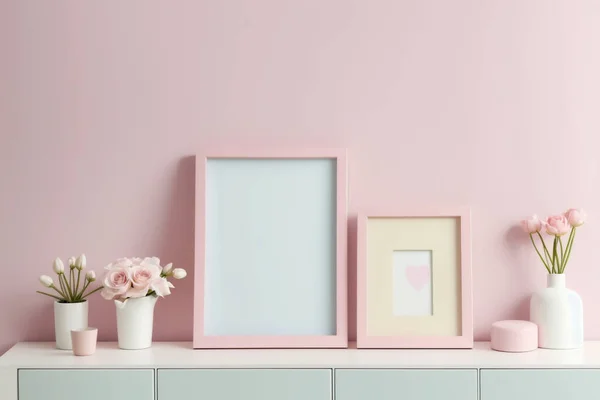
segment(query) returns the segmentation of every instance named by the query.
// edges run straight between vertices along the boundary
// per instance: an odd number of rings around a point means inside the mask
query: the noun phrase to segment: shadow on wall
[[[535,287],[536,283],[530,270],[528,273],[523,273],[525,267],[522,265],[523,259],[527,259],[527,255],[531,250],[531,244],[528,235],[524,234],[523,229],[518,225],[513,225],[506,231],[504,239],[506,247],[511,250],[506,252],[507,257],[511,262],[512,268],[517,269],[514,276],[519,276],[521,280],[519,287]],[[516,319],[529,320],[529,305],[530,295],[518,296],[511,294],[507,294],[514,299],[511,307],[507,307],[505,311],[506,319]]]
[[[357,306],[356,294],[357,280],[357,254],[356,250],[357,246],[357,216],[348,216],[348,253],[347,257],[348,275],[348,330],[349,340],[353,341],[356,340],[357,320],[356,310]]]
[[[175,268],[183,268],[189,273],[184,280],[169,279],[175,287],[165,299],[159,298],[155,307],[153,341],[191,341],[193,327],[193,290],[194,272],[195,168],[195,156],[187,156],[179,160],[173,169],[174,171],[163,191],[166,197],[162,202],[163,206],[152,217],[152,229],[156,229],[160,232],[154,237],[155,242],[146,244],[152,254],[160,258],[162,266],[172,262]],[[116,314],[114,305],[98,297],[95,301],[90,302],[90,317],[89,324],[99,328],[98,341],[117,341]],[[53,326],[53,320],[47,322]]]
[[[189,273],[184,280],[171,280],[175,287],[171,295],[164,299],[159,299],[156,306],[154,329],[154,341],[169,340],[173,341],[190,340],[193,332],[194,266],[194,254],[195,242],[194,237],[195,215],[195,156],[188,156],[181,159],[178,164],[172,185],[169,191],[171,197],[167,202],[162,219],[160,240],[156,245],[157,252],[160,256],[163,264],[172,262],[174,266],[184,268]]]

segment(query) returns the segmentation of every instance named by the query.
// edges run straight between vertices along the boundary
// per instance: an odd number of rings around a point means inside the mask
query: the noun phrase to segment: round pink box
[[[538,348],[538,330],[537,325],[529,321],[517,320],[506,320],[493,323],[491,330],[491,349],[506,352],[526,352],[534,350]]]

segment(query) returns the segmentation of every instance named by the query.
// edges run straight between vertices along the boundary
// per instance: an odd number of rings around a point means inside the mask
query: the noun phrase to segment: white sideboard
[[[113,342],[100,342],[96,354],[86,357],[76,357],[69,351],[54,349],[54,343],[23,342],[17,344],[0,358],[0,399],[7,400],[161,400],[394,400],[400,399],[415,400],[529,400],[533,399],[556,400],[600,399],[600,342],[586,342],[582,349],[562,351],[540,349],[532,352],[514,354],[491,351],[486,342],[476,343],[473,350],[414,350],[301,349],[277,350],[193,350],[191,342],[160,342],[145,350],[120,350]]]

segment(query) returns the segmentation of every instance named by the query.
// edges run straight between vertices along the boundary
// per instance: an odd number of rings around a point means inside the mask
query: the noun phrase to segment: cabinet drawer
[[[332,400],[332,374],[330,369],[158,369],[158,400]]]
[[[18,373],[19,400],[144,400],[154,400],[154,370],[150,369],[144,370],[134,370],[122,369],[118,370],[66,369],[22,369]]]
[[[439,370],[406,370],[384,369],[342,369],[336,371],[336,400],[430,400],[434,399],[455,400],[477,400],[478,392],[478,379],[477,370],[455,370],[451,369]]]
[[[533,399],[556,400],[581,400],[600,399],[600,370],[564,369],[559,370],[555,369],[549,370],[529,369],[495,370],[485,370],[481,371],[481,400],[529,400]]]

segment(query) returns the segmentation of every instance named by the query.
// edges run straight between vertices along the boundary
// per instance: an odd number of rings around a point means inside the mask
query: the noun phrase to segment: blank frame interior
[[[294,347],[294,341],[301,343],[300,337],[336,337],[339,333],[338,252],[338,159],[325,157],[306,158],[244,157],[207,157],[205,161],[204,180],[204,247],[202,319],[202,331],[201,337],[205,343],[212,338],[240,338],[218,347]],[[279,343],[266,344],[259,338],[287,338]]]
[[[335,335],[335,236],[335,161],[324,159],[313,160],[215,159],[207,161],[206,231],[207,235],[205,281],[205,335]]]

